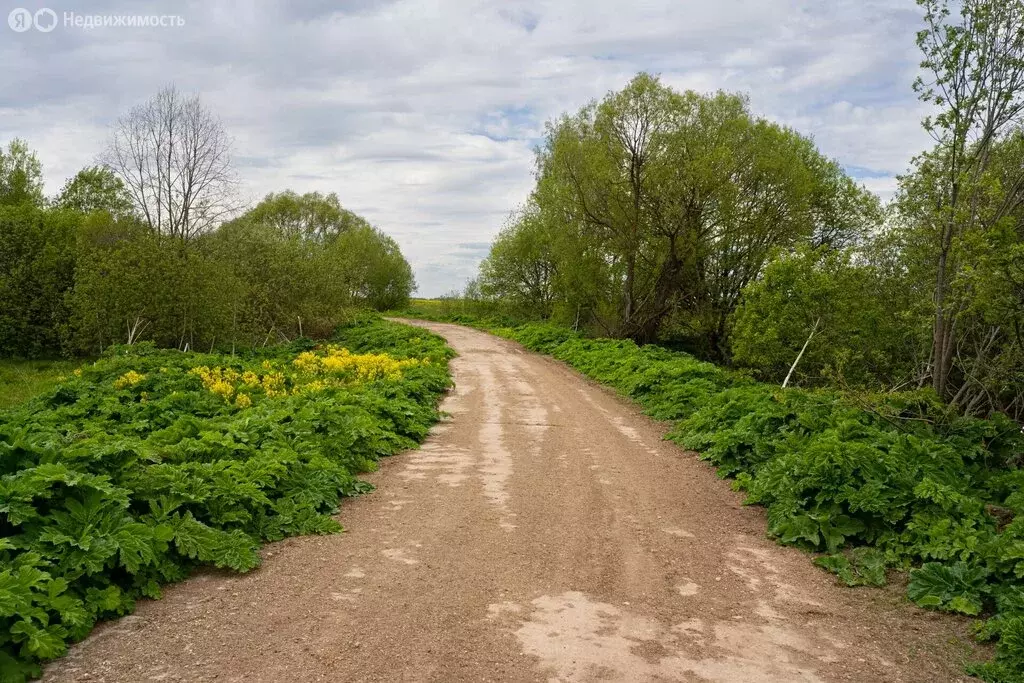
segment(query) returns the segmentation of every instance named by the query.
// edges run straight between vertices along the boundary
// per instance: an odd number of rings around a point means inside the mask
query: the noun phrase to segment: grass
[[[0,410],[7,409],[36,396],[54,387],[64,378],[82,364],[82,360],[24,360],[0,359]]]

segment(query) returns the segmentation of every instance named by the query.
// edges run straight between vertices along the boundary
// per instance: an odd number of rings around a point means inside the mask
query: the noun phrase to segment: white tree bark
[[[786,388],[794,371],[805,352],[810,342],[813,337],[820,322],[820,315],[815,321],[808,337],[796,358],[782,384],[782,388]]]

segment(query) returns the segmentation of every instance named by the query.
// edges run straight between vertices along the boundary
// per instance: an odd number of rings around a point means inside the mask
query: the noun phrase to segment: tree
[[[738,365],[753,368],[765,380],[781,381],[804,348],[794,374],[795,384],[820,385],[838,381],[857,388],[886,389],[902,384],[913,373],[913,355],[907,353],[919,339],[906,337],[913,329],[900,313],[909,309],[905,284],[898,273],[889,272],[883,264],[875,264],[872,252],[802,247],[790,253],[779,253],[766,267],[762,276],[744,289],[742,303],[734,313],[731,340],[732,359]]]
[[[933,388],[943,397],[950,397],[950,377],[955,351],[955,335],[960,309],[950,296],[951,284],[964,264],[957,247],[967,234],[979,228],[979,205],[986,187],[982,180],[991,162],[991,153],[1002,132],[1019,120],[1024,107],[1024,0],[964,0],[960,5],[961,23],[952,23],[948,0],[917,0],[925,12],[925,26],[916,39],[924,57],[922,66],[929,74],[928,79],[920,78],[914,85],[921,99],[935,106],[937,113],[923,120],[924,126],[936,141],[936,149],[917,160],[917,188],[928,187],[929,211],[917,215],[934,235],[936,247],[931,375]],[[910,191],[911,202],[917,197]]]
[[[372,308],[379,311],[399,309],[408,305],[410,296],[416,288],[416,284],[412,269],[402,253],[396,241],[376,228],[371,227],[372,237],[369,241],[369,248],[365,262],[368,264],[363,291],[363,300]]]
[[[410,267],[395,242],[354,213],[342,208],[336,195],[286,192],[269,194],[262,202],[201,240],[231,280],[241,284],[231,298],[231,338],[259,343],[302,335],[327,336],[355,308],[367,306],[382,309],[404,306],[415,285]]]
[[[158,234],[188,241],[212,229],[236,208],[233,195],[235,180],[230,163],[230,141],[221,124],[197,96],[184,96],[173,87],[167,87],[147,102],[134,108],[116,122],[109,146],[103,158],[105,165],[121,178],[133,199],[136,209],[148,226]]]
[[[942,315],[945,362],[943,397],[965,412],[984,414],[998,409],[1014,416],[1024,415],[1024,377],[1021,373],[1024,319],[1024,299],[1019,285],[1024,242],[1024,131],[1017,129],[1001,136],[990,146],[985,171],[960,183],[959,194],[973,196],[970,223],[955,222],[952,241],[942,243],[950,224],[943,223],[944,212],[939,209],[949,194],[944,156],[937,151],[922,156],[913,173],[903,178],[897,204],[904,226],[900,251],[904,267],[919,282],[929,284],[928,298],[932,301],[932,334],[927,347],[931,351],[921,376],[934,384],[936,350],[934,331],[938,316],[935,308],[937,273],[942,273]]]
[[[368,305],[382,310],[404,305],[415,286],[411,268],[394,241],[359,215],[342,207],[336,194],[307,193],[300,195],[292,191],[268,194],[259,204],[248,211],[235,222],[264,228],[281,239],[297,241],[319,265],[321,273],[312,277],[321,277],[322,273],[330,273],[330,279],[324,283],[325,291],[343,290],[347,299],[344,305]]]
[[[647,74],[640,74],[623,89],[549,126],[546,141],[538,153],[538,184],[533,196],[543,220],[558,229],[558,272],[565,263],[578,285],[586,278],[593,320],[606,332],[648,342],[656,339],[669,319],[689,328],[686,333],[704,340],[707,354],[723,356],[729,316],[739,302],[743,288],[757,277],[773,250],[805,243],[839,246],[857,242],[878,215],[878,200],[850,180],[836,163],[822,156],[808,139],[791,130],[753,116],[744,97],[723,93],[706,96],[691,92],[677,93]],[[561,292],[568,293],[560,273]]]
[[[40,356],[60,351],[68,320],[68,313],[65,298],[73,283],[75,263],[75,242],[80,216],[72,212],[48,210],[25,202],[15,205],[0,205],[0,336],[0,356]]]
[[[492,244],[489,254],[480,266],[480,285],[483,292],[488,298],[499,300],[511,307],[514,313],[529,318],[535,317],[548,318],[552,314],[555,295],[555,280],[557,265],[552,233],[544,222],[543,214],[535,204],[529,204],[511,216],[509,224],[502,230]]]
[[[79,352],[97,353],[108,345],[152,341],[162,347],[185,349],[208,349],[216,345],[227,347],[232,343],[232,303],[242,296],[241,284],[225,263],[203,238],[186,249],[178,242],[155,233],[144,223],[133,217],[116,218],[103,211],[86,215],[79,233],[74,288],[68,297],[71,308],[72,347]]]
[[[305,239],[324,240],[359,227],[365,227],[369,225],[366,220],[341,206],[338,196],[334,193],[327,195],[316,192],[307,193],[300,195],[290,190],[278,193],[270,193],[261,202],[246,213],[247,220],[268,225],[282,235],[300,237]]]
[[[57,207],[82,213],[91,213],[97,211],[105,211],[116,217],[125,217],[131,215],[133,210],[132,198],[122,180],[109,169],[101,166],[90,166],[79,171],[74,177],[67,180],[53,203]]]
[[[14,205],[27,203],[37,206],[43,206],[43,185],[41,165],[34,153],[22,139],[14,139],[8,145],[6,151],[0,148],[0,205]]]

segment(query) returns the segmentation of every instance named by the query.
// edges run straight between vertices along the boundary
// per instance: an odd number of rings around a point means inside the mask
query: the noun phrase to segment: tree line
[[[968,414],[1002,411],[1024,419],[1024,64],[1024,1],[966,0],[951,11],[945,0],[919,0],[925,23],[916,40],[923,54],[922,77],[912,87],[933,112],[923,123],[935,145],[912,160],[894,199],[884,205],[797,131],[754,115],[741,94],[678,92],[642,72],[621,90],[550,123],[536,155],[536,185],[525,204],[514,212],[462,296],[467,307],[522,318],[543,318],[603,335],[674,345],[703,357],[749,368],[765,380],[882,391],[929,388]]]
[[[231,167],[231,142],[216,116],[197,98],[168,88],[121,117],[113,127],[108,148],[95,165],[82,169],[51,198],[44,195],[41,162],[25,142],[16,139],[0,150],[0,356],[32,357],[58,354],[96,354],[109,345],[148,340],[165,347],[196,349],[251,347],[306,336],[325,337],[356,308],[385,309],[402,306],[415,286],[412,271],[395,241],[361,217],[343,207],[336,194],[275,192],[244,212],[237,200],[238,181]]]

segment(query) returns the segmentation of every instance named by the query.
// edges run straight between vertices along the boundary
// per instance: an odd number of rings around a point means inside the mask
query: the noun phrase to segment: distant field
[[[409,308],[414,310],[419,309],[430,312],[435,312],[439,313],[451,307],[451,302],[440,299],[434,299],[410,298]]]
[[[420,318],[433,319],[441,318],[453,315],[460,312],[459,302],[448,299],[435,299],[411,298],[407,306],[401,309],[391,312],[397,315],[403,315]]]
[[[0,410],[9,408],[52,387],[82,364],[81,360],[36,360],[26,361],[22,360],[0,359]]]

